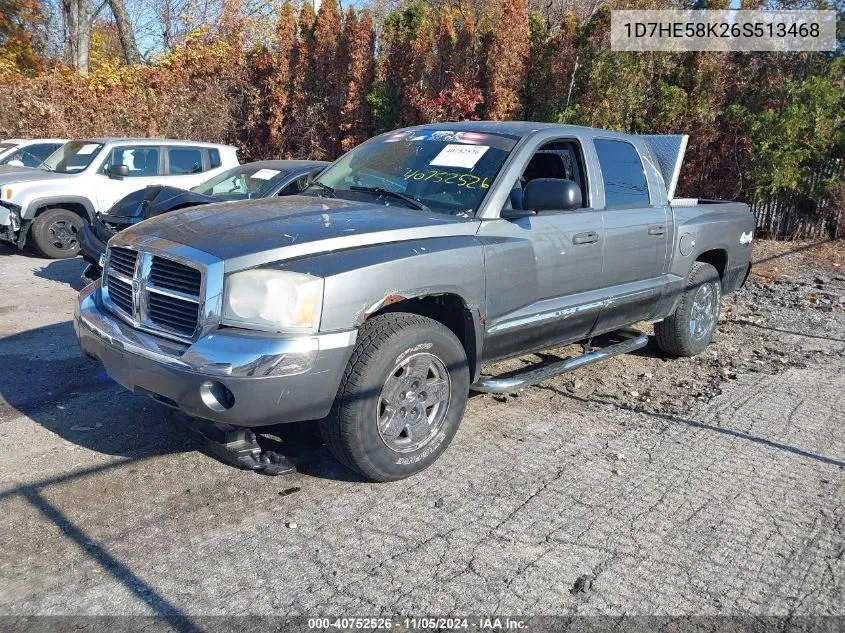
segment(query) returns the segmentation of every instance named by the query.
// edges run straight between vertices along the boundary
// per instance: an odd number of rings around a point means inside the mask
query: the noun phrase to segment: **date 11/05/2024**
[[[308,618],[308,628],[315,630],[359,630],[388,629],[407,630],[503,630],[518,631],[526,629],[527,624],[524,620],[505,617],[479,617],[475,618],[441,617],[408,617],[397,619],[386,617],[378,617],[374,618],[360,617],[344,618]]]

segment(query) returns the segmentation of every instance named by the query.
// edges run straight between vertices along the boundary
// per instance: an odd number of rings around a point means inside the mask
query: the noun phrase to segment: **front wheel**
[[[711,341],[715,332],[721,305],[721,281],[717,270],[710,264],[702,262],[695,262],[692,267],[679,302],[675,312],[663,321],[655,324],[655,336],[658,347],[664,352],[677,356],[686,357],[693,356],[704,350]]]
[[[37,251],[45,257],[52,259],[62,259],[76,257],[80,251],[80,243],[77,234],[84,225],[84,220],[77,214],[69,210],[61,208],[56,208],[45,211],[36,217],[31,228],[31,234]]]
[[[468,395],[469,373],[465,351],[457,337],[445,326],[429,318],[407,313],[389,313],[372,318],[362,326],[356,347],[346,369],[332,413],[319,425],[328,449],[340,462],[373,481],[393,481],[418,473],[436,461],[452,440],[462,419]]]

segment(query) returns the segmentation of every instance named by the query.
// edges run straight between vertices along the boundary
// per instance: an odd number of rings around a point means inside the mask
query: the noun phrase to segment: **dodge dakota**
[[[580,127],[524,122],[464,122],[417,126],[380,135],[351,150],[323,171],[300,195],[213,205],[178,211],[133,226],[110,240],[102,278],[81,291],[74,326],[83,350],[101,361],[114,381],[224,431],[224,443],[239,465],[262,470],[271,461],[243,430],[286,422],[316,420],[329,451],[341,462],[372,481],[406,478],[432,464],[449,445],[462,419],[470,390],[508,393],[545,380],[551,376],[647,345],[648,337],[630,327],[641,322],[654,323],[655,343],[667,354],[686,357],[703,351],[715,333],[722,296],[742,286],[749,272],[754,219],[745,204],[673,197],[687,140],[686,135],[638,136]],[[481,369],[494,361],[582,341],[584,354],[503,376],[484,376]]]

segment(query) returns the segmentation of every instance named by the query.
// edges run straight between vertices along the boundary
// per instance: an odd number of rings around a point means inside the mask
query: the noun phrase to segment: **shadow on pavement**
[[[835,342],[845,343],[845,338],[839,338],[813,334],[792,330],[782,329],[760,324],[744,319],[733,319],[729,323],[743,326],[747,326],[770,331],[808,338],[832,341]]]
[[[593,398],[575,395],[548,385],[540,385],[536,387],[585,403],[595,403],[609,405],[619,410],[632,411],[638,414],[676,424],[709,431],[762,445],[779,450],[845,469],[845,461],[805,450],[801,448],[743,432],[681,417],[673,414],[652,412],[633,409],[603,398]]]
[[[135,459],[199,450],[208,456],[217,459],[178,419],[173,410],[143,395],[131,395],[107,375],[98,361],[86,357],[79,349],[71,321],[67,321],[19,333],[0,340],[0,357],[4,366],[14,371],[0,371],[0,404],[5,403],[67,441],[99,453]],[[258,439],[263,448],[276,451],[293,460],[300,472],[315,477],[345,481],[364,481],[359,477],[336,462],[322,443],[316,421],[261,428],[259,432],[269,434]],[[75,398],[91,393],[85,404],[75,403]],[[68,355],[68,348],[77,352]],[[49,350],[56,350],[53,359]]]
[[[42,260],[45,264],[39,269],[33,272],[35,276],[44,279],[66,284],[78,291],[82,289],[86,284],[82,277],[82,273],[86,266],[86,262],[80,256],[72,259],[52,260]]]

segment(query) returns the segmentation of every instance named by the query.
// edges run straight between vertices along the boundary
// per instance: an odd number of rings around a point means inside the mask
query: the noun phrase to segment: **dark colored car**
[[[189,190],[163,185],[152,185],[128,195],[117,202],[106,212],[94,218],[91,224],[83,227],[79,232],[79,240],[83,257],[89,264],[84,273],[85,278],[92,281],[99,278],[102,272],[100,264],[101,257],[105,254],[107,241],[119,232],[144,220],[179,209],[213,203],[245,200],[299,194],[307,185],[310,178],[323,170],[328,163],[321,161],[291,160],[271,160],[243,164],[226,171]]]

